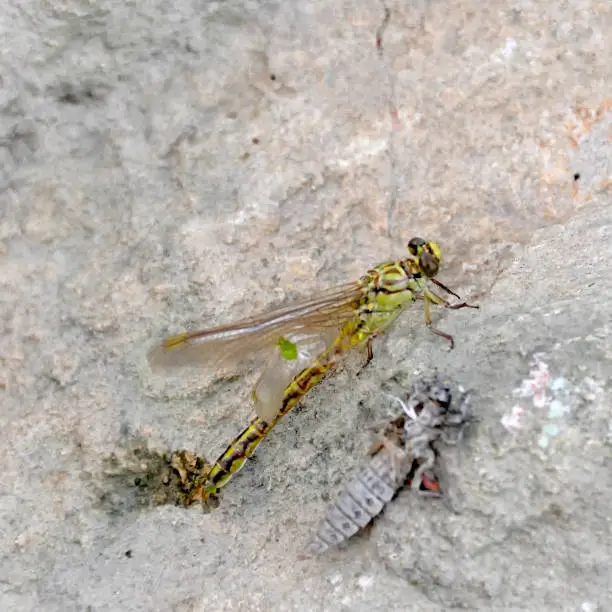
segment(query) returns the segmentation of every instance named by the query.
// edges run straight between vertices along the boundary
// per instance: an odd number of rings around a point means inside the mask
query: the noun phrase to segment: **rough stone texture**
[[[610,407],[612,259],[612,10],[609,0],[554,2],[449,0],[380,3],[352,1],[130,2],[66,0],[49,3],[21,0],[0,7],[2,54],[0,78],[0,408],[2,469],[0,476],[0,610],[433,610],[440,609],[611,610],[612,420]],[[440,278],[483,309],[438,314],[439,325],[457,336],[453,353],[422,327],[419,306],[406,313],[390,335],[375,344],[375,359],[359,378],[351,366],[324,384],[264,442],[257,457],[230,485],[219,509],[209,514],[169,506],[109,511],[103,460],[140,436],[157,448],[190,448],[212,459],[250,418],[249,391],[255,372],[217,381],[210,372],[166,379],[151,376],[143,361],[149,343],[170,330],[221,323],[358,276],[373,263],[401,255],[413,234],[437,239],[448,264]],[[475,409],[483,417],[467,445],[448,454],[460,515],[451,515],[442,504],[402,494],[366,536],[321,560],[296,561],[338,484],[359,460],[371,436],[366,427],[387,414],[381,384],[390,379],[406,381],[434,366],[477,392]]]

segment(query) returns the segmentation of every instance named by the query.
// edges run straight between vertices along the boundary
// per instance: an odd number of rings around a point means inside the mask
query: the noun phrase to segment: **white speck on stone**
[[[550,389],[554,392],[561,392],[566,390],[567,388],[567,382],[565,378],[561,377],[557,377],[552,381],[550,385]]]
[[[491,57],[492,61],[499,63],[508,62],[513,56],[514,52],[518,45],[515,39],[511,38],[507,38],[504,46],[494,52]]]
[[[538,446],[544,450],[548,449],[549,443],[549,437],[543,434],[539,437],[538,442]]]
[[[337,586],[338,585],[342,582],[343,578],[341,574],[337,573],[332,576],[330,576],[329,581],[333,586]]]
[[[362,163],[385,152],[388,145],[386,140],[382,139],[374,140],[375,139],[357,138],[346,149],[346,158],[338,158],[335,162],[339,168],[353,167]]]
[[[603,392],[603,388],[597,381],[590,377],[585,377],[583,382],[583,386],[581,394],[583,398],[589,401],[594,401],[598,395]]]
[[[533,403],[534,407],[538,408],[542,408],[546,406],[548,402],[548,397],[546,393],[542,391],[539,391],[533,394]]]
[[[374,577],[369,575],[361,575],[357,580],[357,584],[359,588],[365,590],[369,588],[374,582]]]
[[[529,397],[533,395],[534,391],[533,381],[529,380],[524,380],[521,385],[516,391],[516,395],[520,397]]]
[[[522,416],[524,411],[522,407],[518,405],[513,406],[509,414],[504,415],[501,419],[501,424],[509,431],[514,433],[522,429]]]

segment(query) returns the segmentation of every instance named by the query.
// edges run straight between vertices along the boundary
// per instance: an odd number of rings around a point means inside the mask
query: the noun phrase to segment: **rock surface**
[[[2,470],[0,476],[0,610],[434,610],[441,609],[610,610],[612,483],[611,335],[612,259],[612,8],[608,0],[558,3],[447,1],[423,2],[128,2],[71,0],[46,4],[27,0],[0,8],[3,56],[0,71],[0,409]],[[150,449],[191,449],[212,459],[250,418],[249,392],[257,371],[219,380],[204,371],[166,378],[151,375],[144,362],[145,349],[167,332],[222,323],[357,277],[374,263],[403,256],[407,240],[415,234],[438,240],[447,259],[440,280],[481,306],[481,311],[436,312],[436,323],[457,339],[454,352],[423,327],[418,304],[375,347],[375,359],[358,378],[353,364],[315,390],[263,443],[257,457],[231,482],[218,509],[206,515],[197,508],[138,506],[104,477],[108,457],[141,441]],[[296,561],[340,483],[358,462],[372,437],[367,428],[390,409],[380,390],[435,368],[475,391],[475,410],[482,419],[466,444],[448,453],[456,516],[438,502],[401,494],[363,538],[319,560]]]

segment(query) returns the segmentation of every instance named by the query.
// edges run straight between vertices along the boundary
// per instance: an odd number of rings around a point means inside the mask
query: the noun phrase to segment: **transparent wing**
[[[280,337],[287,337],[300,332],[313,332],[337,329],[355,314],[355,308],[363,293],[358,283],[354,282],[332,288],[311,298],[297,301],[285,307],[239,321],[233,324],[205,330],[186,332],[166,338],[162,343],[154,347],[148,354],[149,365],[154,369],[168,367],[193,366],[220,366],[238,363],[259,350],[268,349],[277,343]]]
[[[335,333],[329,329],[327,334],[319,332],[315,333],[292,334],[287,338],[296,344],[298,349],[297,358],[292,360],[288,360],[284,358],[279,347],[275,347],[273,355],[267,363],[265,368],[258,380],[253,391],[253,398],[257,415],[266,422],[273,420],[280,410],[285,391],[292,379],[304,369],[312,365],[318,355],[324,351],[333,341]]]

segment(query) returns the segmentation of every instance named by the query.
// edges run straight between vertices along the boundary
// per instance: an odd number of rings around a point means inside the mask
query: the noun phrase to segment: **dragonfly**
[[[401,397],[390,396],[402,406],[402,413],[388,422],[382,433],[368,451],[369,458],[343,487],[340,494],[326,512],[325,516],[301,558],[305,558],[323,553],[334,547],[347,541],[371,523],[393,499],[404,485],[408,485],[413,492],[426,497],[442,497],[443,493],[440,478],[429,479],[428,472],[441,470],[439,454],[434,445],[439,440],[448,445],[456,445],[462,438],[465,427],[475,420],[470,403],[470,392],[464,392],[452,403],[451,386],[436,375],[418,379],[407,393],[405,403]]]
[[[365,349],[367,353],[366,366],[373,357],[372,343],[374,338],[386,331],[406,307],[418,300],[423,300],[426,327],[433,333],[447,340],[454,348],[454,340],[451,335],[435,328],[432,323],[431,306],[436,305],[450,309],[479,308],[466,302],[451,303],[430,289],[431,282],[459,300],[459,296],[435,278],[441,268],[442,256],[438,243],[413,237],[408,243],[408,254],[405,258],[380,264],[366,272],[359,280],[334,287],[309,298],[295,301],[289,305],[226,325],[209,329],[189,331],[168,337],[149,351],[148,360],[152,369],[192,366],[215,367],[230,363],[237,364],[250,356],[272,349],[273,353],[252,393],[256,414],[245,429],[232,441],[214,463],[208,476],[207,495],[216,495],[243,466],[274,427],[317,385],[335,368],[344,354],[353,349]]]

